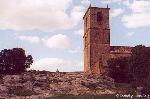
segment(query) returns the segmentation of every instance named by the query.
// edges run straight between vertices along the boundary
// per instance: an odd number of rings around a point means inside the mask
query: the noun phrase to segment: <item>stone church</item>
[[[84,44],[84,72],[88,74],[98,75],[102,74],[106,74],[108,70],[108,66],[107,61],[108,60],[111,58],[115,58],[123,56],[124,57],[130,56],[131,52],[131,47],[125,46],[111,46],[110,43],[110,33],[109,16],[109,12],[110,8],[108,8],[108,5],[106,8],[92,7],[90,6],[87,10],[83,18],[84,22],[84,34],[83,38]]]

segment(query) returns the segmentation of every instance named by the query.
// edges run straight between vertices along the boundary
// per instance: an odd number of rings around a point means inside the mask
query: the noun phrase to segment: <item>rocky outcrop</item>
[[[2,78],[0,85],[0,97],[4,97],[10,99],[11,96],[12,98],[13,99],[25,99],[25,96],[29,98],[27,99],[43,99],[46,97],[50,97],[57,93],[79,95],[84,94],[114,94],[115,92],[113,89],[115,88],[113,79],[112,79],[108,77],[99,77],[95,78],[84,75],[84,73],[80,72],[63,73],[59,72],[55,73],[49,72],[31,71],[30,72],[26,72],[19,75],[3,75]]]

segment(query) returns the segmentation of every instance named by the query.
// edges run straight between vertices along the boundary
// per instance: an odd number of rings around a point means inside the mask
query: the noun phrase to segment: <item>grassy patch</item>
[[[121,91],[121,94],[129,94],[136,95],[136,91],[135,93],[136,89],[131,86],[131,84],[119,83],[115,83],[115,85],[118,91],[120,91]],[[118,93],[118,92],[117,91],[117,93]],[[119,93],[120,93],[120,92],[119,92]]]
[[[58,94],[52,97],[46,98],[44,99],[146,99],[148,98],[140,97],[141,98],[135,97],[135,96],[131,98],[131,97],[126,98],[128,97],[118,97],[115,95],[88,95],[90,94],[82,95],[77,95],[79,96],[72,95],[62,94]]]
[[[73,95],[59,94],[57,95],[56,95],[52,97],[46,98],[47,99],[117,99],[115,95],[79,95],[77,96]]]

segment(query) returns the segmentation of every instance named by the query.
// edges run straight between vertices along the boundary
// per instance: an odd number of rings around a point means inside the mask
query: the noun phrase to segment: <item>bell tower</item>
[[[84,44],[84,72],[88,74],[98,75],[107,73],[107,60],[109,59],[110,55],[110,36],[109,19],[109,12],[110,8],[107,7],[105,8],[92,7],[90,6],[85,14],[83,18],[84,22],[84,34],[83,38]]]

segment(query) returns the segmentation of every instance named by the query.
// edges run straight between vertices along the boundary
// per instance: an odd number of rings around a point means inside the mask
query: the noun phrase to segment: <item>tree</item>
[[[31,55],[26,56],[25,53],[25,51],[21,48],[14,48],[12,49],[5,49],[0,52],[0,73],[3,74],[16,74],[21,73],[25,71],[26,71],[27,68],[30,68],[30,66],[33,62],[33,59]]]
[[[150,75],[149,70],[150,72],[150,48],[148,47],[143,46],[145,45],[138,45],[134,47],[131,52],[132,52],[131,56],[130,65],[131,71],[135,81],[136,86],[144,86],[148,84],[146,83],[149,75]]]
[[[131,56],[126,58],[125,57],[113,59],[111,59],[108,61],[109,69],[109,73],[110,77],[114,78],[116,82],[120,82],[124,83],[129,80],[129,82],[132,82],[133,87],[139,87],[139,86],[144,88],[144,92],[145,94],[149,94],[150,92],[150,71],[149,73],[150,69],[150,47],[146,47],[143,45],[138,45],[134,47],[133,47],[131,51]],[[127,78],[131,78],[126,80],[126,76]]]

